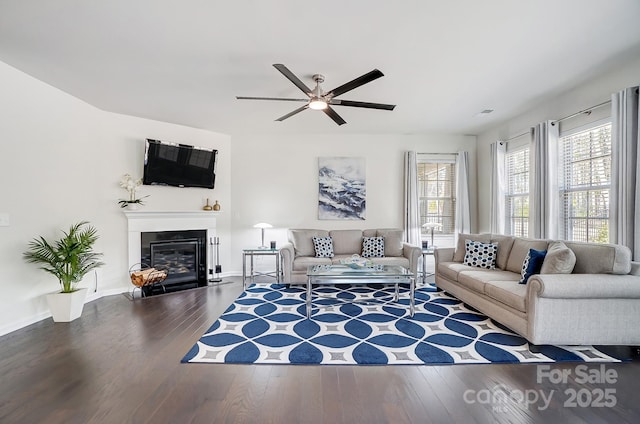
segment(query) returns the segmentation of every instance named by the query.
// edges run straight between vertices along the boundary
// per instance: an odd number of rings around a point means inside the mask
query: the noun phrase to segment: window
[[[438,225],[434,232],[438,239],[437,246],[453,245],[455,226],[455,205],[456,201],[455,170],[455,160],[426,160],[418,163],[418,175],[421,231],[423,240],[431,240],[431,230],[421,226],[427,223],[433,223]]]
[[[506,234],[522,237],[528,237],[529,215],[529,147],[522,147],[515,150],[507,152],[505,156],[505,172],[506,176],[505,205],[506,220],[505,231]]]
[[[561,163],[560,184],[561,230],[560,234],[567,240],[609,243],[609,194],[611,179],[611,123],[606,123],[567,135],[561,137],[560,142]]]

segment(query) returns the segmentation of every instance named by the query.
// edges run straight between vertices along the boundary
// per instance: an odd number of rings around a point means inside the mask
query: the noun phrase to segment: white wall
[[[286,229],[293,228],[346,229],[351,228],[403,227],[403,152],[410,150],[426,153],[468,151],[470,158],[472,216],[475,220],[476,142],[475,136],[448,135],[234,135],[232,141],[233,146],[232,173],[232,251],[234,255],[231,265],[234,270],[241,270],[241,249],[248,247],[254,247],[260,245],[260,230],[252,228],[255,223],[264,222],[272,224],[275,228],[266,230],[265,241],[275,240],[280,246],[287,241]],[[366,220],[317,220],[318,188],[318,158],[327,156],[365,157],[366,166]]]
[[[55,278],[24,262],[21,256],[29,240],[40,235],[51,238],[60,236],[59,231],[81,220],[89,220],[99,231],[97,250],[103,252],[106,265],[84,279],[80,286],[91,288],[91,298],[126,291],[131,287],[127,272],[126,220],[116,201],[127,195],[117,184],[125,172],[141,177],[144,141],[147,137],[219,149],[216,189],[203,189],[142,186],[140,195],[150,194],[143,207],[148,210],[199,210],[207,197],[221,202],[223,212],[218,218],[223,274],[241,274],[241,248],[260,244],[260,231],[251,227],[262,220],[273,224],[275,228],[266,232],[266,239],[286,243],[286,229],[295,227],[348,228],[402,227],[403,177],[403,152],[409,150],[421,152],[454,152],[465,149],[470,155],[472,206],[475,210],[476,140],[474,136],[452,135],[241,135],[233,137],[208,131],[105,112],[0,62],[0,112],[4,118],[0,122],[0,213],[9,213],[11,226],[0,228],[0,335],[49,316],[43,294],[58,290]],[[357,156],[366,158],[367,186],[367,215],[365,221],[321,221],[317,220],[318,156]]]
[[[536,124],[545,120],[560,119],[590,107],[610,100],[611,94],[628,87],[640,84],[640,58],[635,56],[630,58],[626,66],[621,66],[611,70],[565,93],[559,93],[557,97],[513,119],[479,134],[477,142],[478,178],[478,231],[485,232],[490,231],[489,202],[490,193],[489,189],[491,172],[490,165],[490,144],[498,140],[504,140],[527,131]],[[577,126],[589,120],[596,120],[604,116],[610,116],[610,106],[597,109],[591,116],[580,116],[575,118],[570,122],[566,122],[564,126]]]
[[[128,277],[126,220],[117,202],[128,193],[117,184],[125,172],[141,178],[145,137],[215,148],[219,150],[216,187],[213,191],[205,189],[143,186],[140,194],[150,194],[144,207],[149,210],[199,210],[207,197],[220,201],[224,212],[218,217],[219,234],[222,240],[221,258],[223,263],[229,263],[230,216],[225,210],[231,207],[231,154],[230,136],[187,127],[104,112],[0,62],[0,158],[0,213],[9,213],[11,225],[0,229],[0,335],[48,316],[48,309],[42,295],[59,289],[56,279],[21,259],[30,239],[40,235],[48,238],[59,237],[59,231],[81,220],[89,220],[99,231],[97,250],[104,253],[105,266],[97,271],[97,293],[92,293],[93,297],[125,291],[131,287]],[[80,284],[94,291],[96,287],[96,275],[92,274]]]

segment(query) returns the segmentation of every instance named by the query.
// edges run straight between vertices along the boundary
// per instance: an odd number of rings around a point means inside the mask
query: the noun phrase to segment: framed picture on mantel
[[[358,157],[320,157],[318,163],[318,180],[319,184],[318,195],[318,220],[364,220],[366,215],[366,178],[365,159]]]

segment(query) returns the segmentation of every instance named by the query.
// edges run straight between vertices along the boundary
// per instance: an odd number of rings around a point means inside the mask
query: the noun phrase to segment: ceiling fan
[[[347,122],[341,117],[335,111],[331,106],[345,106],[385,110],[393,110],[395,105],[336,99],[336,97],[381,77],[385,75],[381,71],[375,69],[357,78],[327,92],[324,92],[320,85],[324,80],[324,75],[316,74],[312,76],[316,84],[313,90],[308,87],[283,64],[273,64],[273,66],[302,91],[306,94],[308,98],[297,99],[293,98],[259,97],[236,96],[237,99],[256,100],[268,100],[302,102],[306,102],[306,104],[295,110],[275,120],[282,121],[300,112],[309,108],[316,110],[321,110],[333,120],[338,125],[342,125]]]

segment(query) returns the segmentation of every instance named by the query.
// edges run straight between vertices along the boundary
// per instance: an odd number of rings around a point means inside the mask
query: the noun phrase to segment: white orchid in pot
[[[122,199],[118,202],[122,208],[128,207],[126,208],[133,210],[137,209],[138,205],[143,205],[142,199],[143,199],[149,196],[146,196],[139,198],[136,197],[136,192],[138,188],[142,185],[142,179],[134,180],[129,173],[125,174],[120,182],[120,186],[129,192],[129,199]]]
[[[29,243],[28,248],[23,254],[23,258],[29,263],[39,264],[41,269],[55,276],[61,285],[61,291],[46,296],[54,321],[67,322],[77,318],[81,315],[87,290],[86,288],[80,289],[76,287],[86,274],[105,264],[99,260],[104,255],[93,251],[93,246],[98,239],[97,230],[86,221],[82,221],[70,227],[69,232],[63,232],[63,237],[53,242],[49,242],[43,237],[35,238]]]

